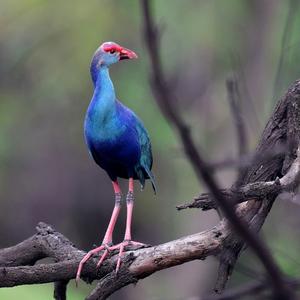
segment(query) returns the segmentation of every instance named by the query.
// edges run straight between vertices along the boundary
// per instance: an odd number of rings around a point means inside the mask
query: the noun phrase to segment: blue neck
[[[94,84],[95,88],[94,93],[94,97],[101,98],[109,98],[113,100],[115,100],[115,92],[114,87],[109,75],[109,70],[107,66],[101,66],[98,70],[97,76],[94,77],[93,80],[95,79]]]
[[[95,125],[105,121],[108,117],[113,115],[115,111],[116,107],[116,100],[114,87],[109,75],[109,70],[107,66],[102,66],[97,70],[91,68],[91,72],[93,81],[95,86],[94,93],[92,100],[89,106],[88,111],[89,118],[93,119],[93,122],[95,122]]]

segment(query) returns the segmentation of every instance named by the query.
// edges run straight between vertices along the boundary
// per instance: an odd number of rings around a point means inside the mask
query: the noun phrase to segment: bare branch
[[[208,201],[206,205],[211,205],[213,198],[215,206],[223,209],[230,223],[224,219],[212,229],[171,241],[157,246],[139,249],[128,248],[121,268],[118,274],[114,272],[117,256],[113,252],[100,268],[96,269],[96,259],[91,259],[85,264],[82,274],[85,281],[90,282],[98,278],[98,285],[87,299],[105,299],[117,290],[163,269],[197,259],[204,259],[208,256],[215,255],[221,260],[216,287],[217,291],[222,291],[246,242],[261,260],[269,276],[262,279],[269,284],[278,299],[293,299],[287,286],[291,286],[282,276],[272,258],[260,240],[255,236],[261,228],[272,206],[277,194],[283,190],[289,190],[297,186],[300,166],[299,160],[300,130],[300,81],[295,82],[279,102],[263,133],[251,164],[247,166],[241,180],[241,187],[221,190],[212,174],[212,170],[196,147],[187,125],[181,118],[172,102],[176,97],[168,86],[162,66],[158,49],[158,31],[153,22],[149,0],[142,0],[145,25],[145,36],[151,60],[152,74],[152,87],[161,109],[167,118],[175,127],[183,144],[187,156],[191,161],[197,176],[206,183],[210,193],[201,196]],[[68,239],[48,225],[41,222],[37,227],[37,234],[15,246],[0,250],[0,287],[51,282],[55,282],[55,298],[64,300],[67,282],[75,277],[78,264],[85,253],[77,249]],[[288,149],[273,156],[263,155],[283,145],[288,145]],[[33,265],[43,257],[53,258],[53,263]],[[237,204],[231,199],[238,199],[239,203],[243,197],[248,201]]]
[[[123,286],[148,276],[157,271],[187,262],[196,259],[204,259],[208,256],[218,254],[222,248],[222,244],[230,232],[224,225],[224,222],[211,230],[184,237],[170,242],[152,247],[134,250],[128,249],[124,258],[124,262],[119,273],[115,274],[115,265],[118,255],[114,255],[104,262],[102,267],[97,270],[96,265],[96,260],[89,260],[85,266],[82,275],[85,280],[90,282],[96,279],[101,279],[99,284],[102,288],[102,293],[106,297]],[[58,263],[40,264],[32,266],[12,266],[10,261],[5,262],[4,257],[8,251],[0,250],[0,258],[3,263],[0,269],[0,287],[11,287],[19,285],[62,281],[64,285],[70,280],[75,278],[78,265],[85,252],[80,251],[71,244],[66,237],[56,231],[50,226],[40,222],[38,228],[48,229],[41,234],[39,231],[36,235],[25,241],[28,247],[28,252],[33,248],[38,246],[37,240],[44,245],[43,254],[48,253],[49,257],[57,257]],[[3,250],[11,249],[15,254],[17,259],[24,254],[22,251],[18,252],[14,250],[20,248],[20,244]],[[32,251],[30,261],[38,260],[40,256],[35,255]],[[52,252],[55,246],[56,252]],[[62,285],[58,288],[65,288]],[[27,243],[30,239],[31,243]],[[113,284],[109,281],[113,280]]]
[[[247,138],[246,127],[243,120],[240,104],[240,94],[238,84],[238,82],[236,78],[231,78],[227,79],[226,84],[228,95],[228,100],[232,115],[237,135],[238,145],[239,155],[240,157],[244,155],[248,152],[248,143]]]
[[[36,261],[45,257],[45,255],[40,247],[36,247],[36,236],[34,236],[12,247],[0,249],[0,266],[8,266],[6,267],[25,265],[33,265]]]
[[[157,102],[162,111],[167,119],[174,125],[177,130],[185,150],[186,154],[192,165],[199,180],[203,180],[211,192],[218,205],[222,210],[236,232],[246,241],[249,246],[259,258],[264,266],[274,290],[274,295],[289,298],[292,292],[288,291],[282,279],[281,273],[274,260],[262,241],[249,230],[245,222],[237,216],[232,206],[223,195],[220,190],[216,181],[212,176],[209,167],[205,162],[200,152],[196,147],[190,133],[185,124],[172,104],[172,99],[177,99],[168,86],[163,70],[159,53],[159,46],[157,36],[157,29],[153,20],[152,13],[149,0],[142,0],[142,6],[144,17],[144,36],[151,62],[152,73],[153,91],[156,96]],[[224,275],[223,282],[227,282],[228,274],[225,279]]]
[[[236,132],[237,140],[238,144],[239,158],[240,159],[247,154],[248,150],[248,144],[246,128],[242,115],[241,107],[240,102],[240,95],[238,83],[237,78],[230,78],[226,80],[226,84],[228,95],[228,100]],[[241,165],[238,166],[238,175],[235,184],[235,189],[239,189],[243,179],[243,175],[247,168],[248,167]],[[235,197],[234,202],[236,202],[239,200]]]
[[[53,295],[55,300],[65,300],[67,299],[66,295],[67,291],[67,286],[69,281],[67,280],[61,280],[63,281],[58,281],[54,283],[54,295]]]
[[[82,276],[86,281],[90,282],[96,279],[100,279],[98,286],[91,295],[86,299],[104,299],[118,289],[136,281],[162,269],[171,267],[195,259],[205,259],[205,257],[212,255],[221,255],[223,250],[227,247],[232,235],[231,227],[223,220],[219,225],[212,229],[153,247],[133,251],[129,249],[124,258],[124,264],[117,277],[114,271],[116,260],[115,255],[103,263],[103,265],[98,271],[96,268],[96,262],[92,259],[85,265]],[[77,249],[68,239],[48,225],[40,222],[37,228],[37,234],[15,246],[0,250],[0,260],[2,268],[0,268],[0,287],[14,286],[24,284],[30,284],[52,282],[66,282],[71,279],[75,278],[77,268],[79,262],[85,253]],[[280,185],[290,188],[294,186],[294,181],[299,173],[299,149],[298,155],[286,176],[281,177]],[[32,266],[35,262],[44,257],[50,257],[58,262],[47,264],[40,264]],[[241,217],[246,209],[242,207],[238,207],[237,212]],[[251,226],[253,227],[257,220],[253,219]],[[255,191],[255,182],[251,188]],[[60,288],[64,289],[63,284]],[[247,187],[251,190],[250,186]]]
[[[214,295],[202,298],[204,299],[202,300],[239,300],[244,298],[245,297],[249,298],[249,296],[257,296],[269,290],[269,286],[268,282],[264,281],[253,281],[237,287],[226,290],[223,294],[219,295]],[[298,279],[287,279],[286,282],[287,285],[294,289],[298,289],[300,284],[300,280]]]
[[[300,169],[300,147],[297,151],[297,156],[292,165],[286,174],[281,179],[277,178],[272,181],[265,181],[250,183],[243,186],[237,189],[225,189],[221,190],[224,197],[234,205],[247,201],[255,199],[256,200],[262,200],[269,196],[277,196],[283,192],[291,192],[299,185]],[[203,210],[215,209],[218,207],[218,203],[214,199],[212,195],[208,193],[204,193],[199,196],[195,198],[193,202],[177,206],[177,209],[180,210],[188,208],[200,208]],[[239,202],[235,202],[236,198]]]
[[[295,20],[296,13],[298,10],[298,1],[294,0],[289,0],[288,9],[288,13],[286,17],[283,33],[281,39],[281,46],[279,60],[277,68],[276,73],[273,90],[273,102],[276,101],[276,97],[278,93],[282,87],[282,80],[284,72],[284,63],[286,51],[287,46],[290,39],[293,27]]]
[[[249,154],[243,155],[238,158],[234,158],[230,157],[219,161],[209,162],[209,167],[214,171],[219,171],[223,169],[234,168],[242,168],[246,169],[250,167],[255,161],[261,161],[274,158],[285,155],[288,153],[288,149],[287,145],[277,145],[275,148],[267,150],[263,153],[256,152],[252,154]]]
[[[257,295],[262,292],[269,288],[269,284],[266,282],[260,282],[254,281],[256,282],[251,282],[241,286],[227,290],[223,294],[219,295],[215,295],[208,297],[205,298],[205,300],[229,300],[240,299],[244,297],[245,296]]]

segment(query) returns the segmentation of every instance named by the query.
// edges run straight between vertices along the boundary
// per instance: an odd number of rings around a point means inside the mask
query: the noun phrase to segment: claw
[[[139,242],[129,240],[128,242],[128,246],[130,243],[130,245],[143,247],[147,246],[147,244]]]
[[[122,244],[121,242],[119,253],[117,262],[116,267],[116,272],[117,274],[120,268],[121,262],[121,260],[124,252],[124,248],[127,244],[128,246],[128,242],[123,242]]]
[[[104,260],[107,256],[109,252],[109,248],[106,248],[106,249],[102,255],[98,263],[97,264],[97,268],[99,268]]]
[[[146,246],[146,244],[129,240],[124,240],[124,241],[110,248],[110,250],[114,250],[119,249],[118,259],[116,265],[116,273],[118,273],[119,272],[122,260],[122,258],[124,254],[125,247],[129,245],[142,246]]]
[[[80,280],[80,276],[84,265],[91,257],[93,255],[105,249],[107,249],[107,247],[106,245],[102,245],[94,249],[89,251],[83,258],[80,262],[78,268],[76,276],[76,285],[77,287]]]
[[[140,246],[145,246],[145,244],[139,242],[128,240],[124,240],[124,241],[118,244],[113,246],[109,246],[108,244],[103,244],[100,246],[88,252],[83,258],[80,262],[78,268],[76,276],[76,285],[77,287],[80,280],[80,276],[84,265],[92,256],[93,255],[103,250],[105,250],[98,262],[97,267],[98,269],[111,251],[119,249],[118,259],[116,265],[116,274],[119,271],[124,253],[125,247],[129,245]]]

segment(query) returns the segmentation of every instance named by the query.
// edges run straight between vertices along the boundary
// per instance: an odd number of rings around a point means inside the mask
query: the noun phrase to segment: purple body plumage
[[[147,132],[142,122],[132,111],[117,100],[115,94],[114,87],[109,75],[108,65],[99,65],[99,55],[96,50],[91,66],[91,74],[95,87],[94,94],[86,115],[84,129],[86,142],[90,152],[96,163],[107,172],[111,179],[115,181],[117,177],[124,178],[128,178],[132,177],[139,180],[144,187],[145,179],[151,178],[153,187],[155,187],[152,172],[151,174],[152,161],[152,157],[150,140]]]
[[[76,276],[76,281],[78,283],[83,266],[90,258],[94,254],[104,251],[102,254],[97,266],[100,266],[109,253],[111,251],[119,249],[119,254],[116,266],[116,273],[119,270],[125,247],[129,245],[144,246],[144,244],[133,241],[131,237],[131,228],[134,198],[134,179],[138,179],[144,187],[145,179],[150,178],[155,192],[155,187],[154,178],[151,172],[152,162],[152,157],[150,140],[147,132],[140,119],[128,108],[116,99],[114,87],[109,75],[109,66],[121,60],[137,58],[137,55],[132,51],[112,42],[105,42],[98,48],[93,57],[90,70],[92,79],[95,87],[93,97],[87,111],[84,126],[84,133],[87,146],[91,155],[99,166],[103,168],[108,174],[111,179],[115,195],[115,204],[110,221],[101,245],[90,251],[80,261]],[[114,228],[120,211],[120,206],[122,197],[120,187],[117,180],[118,177],[125,178],[129,178],[128,191],[126,198],[127,215],[126,218],[126,228],[123,242],[116,245],[112,245]]]

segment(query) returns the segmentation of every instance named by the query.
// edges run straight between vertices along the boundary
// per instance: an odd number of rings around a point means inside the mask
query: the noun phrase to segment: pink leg
[[[132,216],[134,201],[134,197],[133,193],[134,187],[133,178],[130,178],[129,181],[129,188],[126,200],[127,212],[126,224],[126,228],[125,233],[124,240],[130,241],[131,239],[131,230]]]
[[[117,247],[120,249],[116,268],[117,273],[119,269],[121,264],[121,259],[123,255],[125,246],[130,245],[144,246],[145,244],[138,242],[132,241],[131,232],[132,217],[134,202],[134,197],[133,193],[134,189],[134,182],[133,178],[129,178],[129,186],[128,193],[126,199],[127,210],[126,227],[125,233],[124,240],[123,242],[113,247]]]
[[[102,243],[102,244],[106,245],[107,244],[111,244],[112,242],[112,237],[115,225],[120,211],[121,205],[121,191],[119,185],[117,181],[114,181],[112,182],[115,195],[115,204],[110,221],[103,240]]]
[[[110,248],[109,246],[112,242],[112,238],[115,225],[120,211],[121,205],[121,191],[117,181],[113,182],[112,182],[115,194],[115,204],[110,221],[105,234],[104,238],[102,242],[102,245],[88,252],[83,258],[80,262],[79,265],[77,272],[76,279],[76,283],[78,283],[83,266],[86,262],[92,255],[97,253],[105,249],[105,250],[98,263],[97,266],[100,266],[101,264],[107,256]]]
[[[105,250],[100,259],[97,265],[99,267],[104,260],[108,255],[110,251],[119,249],[119,253],[116,268],[117,273],[121,264],[121,260],[126,246],[130,245],[145,246],[145,244],[137,242],[131,240],[131,231],[132,217],[134,201],[133,190],[134,192],[134,183],[133,178],[129,178],[129,186],[128,193],[126,198],[127,208],[126,228],[125,232],[124,241],[114,246],[108,246],[112,241],[112,236],[113,232],[120,209],[121,193],[119,186],[117,182],[113,182],[113,186],[115,193],[116,197],[116,201],[112,216],[110,221],[101,246],[94,249],[88,252],[81,261],[79,265],[76,277],[76,282],[78,282],[80,277],[81,272],[84,264],[92,255],[97,253],[100,251]]]
[[[132,193],[133,195],[134,189],[134,182],[133,178],[130,178],[129,181],[129,186],[128,191]]]
[[[134,193],[133,195],[134,189],[134,182],[133,178],[130,178],[129,181],[129,188],[128,193],[126,199],[127,210],[126,227],[124,239],[124,241],[128,241],[131,243],[129,244],[138,245],[145,245],[145,244],[137,242],[132,241],[131,238],[131,230],[132,218],[134,203]]]
[[[117,199],[116,202],[114,207],[110,221],[106,231],[105,235],[103,239],[102,244],[111,244],[112,242],[112,238],[115,225],[120,211],[121,206],[119,202],[117,202],[118,201],[120,201],[120,199]],[[117,198],[117,196],[115,197]]]

